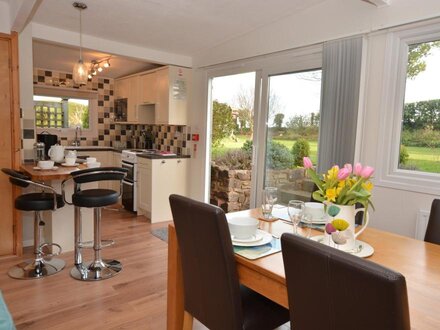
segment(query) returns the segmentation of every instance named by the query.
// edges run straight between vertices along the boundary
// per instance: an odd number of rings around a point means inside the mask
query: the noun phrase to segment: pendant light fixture
[[[73,72],[73,79],[76,84],[80,85],[84,85],[87,83],[88,77],[88,69],[86,65],[84,64],[82,56],[82,11],[86,9],[87,7],[88,6],[84,3],[78,2],[74,2],[73,7],[79,10],[79,18],[80,26],[79,24],[80,30],[80,54],[79,61],[74,65]]]

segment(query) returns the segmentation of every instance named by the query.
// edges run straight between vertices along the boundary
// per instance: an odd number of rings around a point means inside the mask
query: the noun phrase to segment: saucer
[[[71,165],[70,165],[66,163],[62,163],[61,166],[68,167],[75,167],[79,165],[79,163],[75,163]]]
[[[355,240],[356,248],[354,251],[345,251],[341,250],[342,252],[346,252],[359,257],[365,258],[371,256],[374,252],[374,248],[370,245],[367,243],[360,240]],[[318,235],[310,238],[310,239],[323,244],[324,236],[325,235]]]
[[[53,166],[52,168],[47,169],[43,169],[37,166],[33,167],[34,170],[43,170],[41,171],[48,170],[57,170],[58,168],[57,166]]]
[[[263,236],[260,232],[256,232],[256,234],[251,236],[250,238],[243,239],[235,238],[234,235],[231,235],[231,237],[232,241],[240,243],[253,243],[259,241],[263,238]]]
[[[232,244],[235,246],[249,247],[258,246],[264,245],[271,242],[273,238],[271,234],[262,230],[257,230],[256,236],[257,236],[261,235],[261,239],[253,242],[248,242],[236,241],[231,238],[232,240]]]
[[[328,218],[325,214],[323,217],[319,218],[312,218],[310,222],[310,223],[315,224],[326,224]]]

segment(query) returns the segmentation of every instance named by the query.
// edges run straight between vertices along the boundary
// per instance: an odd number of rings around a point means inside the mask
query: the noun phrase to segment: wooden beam
[[[43,0],[27,0],[23,1],[16,1],[15,4],[18,8],[13,8],[12,12],[11,21],[11,31],[14,31],[20,33],[32,19],[35,13],[42,1]]]

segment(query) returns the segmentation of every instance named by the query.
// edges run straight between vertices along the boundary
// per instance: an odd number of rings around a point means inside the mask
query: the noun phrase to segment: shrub
[[[405,165],[407,162],[409,158],[409,154],[407,148],[402,144],[401,146],[400,144],[399,157],[399,164],[401,165]]]
[[[253,142],[250,140],[246,140],[243,145],[241,149],[242,150],[250,154],[251,156],[252,154],[253,146]]]
[[[216,165],[226,166],[228,169],[237,170],[251,170],[251,153],[240,149],[236,149],[234,150],[229,150],[222,155],[217,157],[213,159]]]
[[[303,157],[308,157],[310,154],[310,146],[308,141],[302,138],[296,141],[292,147],[291,154],[292,152],[293,158],[293,162],[295,166],[302,166],[303,164]]]
[[[293,162],[293,156],[289,151],[287,147],[279,143],[273,141],[269,141],[267,145],[266,167],[270,169],[281,169],[292,168]]]

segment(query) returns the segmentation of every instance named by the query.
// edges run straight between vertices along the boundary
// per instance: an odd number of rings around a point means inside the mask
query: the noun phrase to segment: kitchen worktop
[[[172,155],[166,156],[155,154],[137,154],[137,157],[149,159],[171,159],[190,158],[190,156],[188,155]]]
[[[121,150],[125,150],[128,148],[122,148],[107,147],[99,146],[66,146],[66,150],[88,151],[111,151],[120,153],[123,151]],[[166,156],[155,154],[144,154],[140,153],[136,155],[141,158],[154,159],[167,159],[186,158],[190,158],[190,155],[180,155]]]

